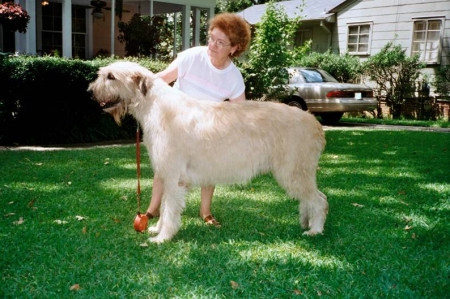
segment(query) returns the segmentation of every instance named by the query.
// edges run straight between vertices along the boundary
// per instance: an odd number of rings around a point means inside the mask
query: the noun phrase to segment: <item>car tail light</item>
[[[347,98],[354,97],[354,92],[348,91],[341,91],[337,90],[335,91],[331,91],[327,93],[326,97],[331,98]]]

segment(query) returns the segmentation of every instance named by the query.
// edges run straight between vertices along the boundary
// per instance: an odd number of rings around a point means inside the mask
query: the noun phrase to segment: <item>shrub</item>
[[[435,80],[432,84],[436,89],[435,92],[440,95],[447,99],[450,99],[450,65],[445,65],[447,66],[442,66],[437,69]]]
[[[392,41],[384,46],[380,52],[370,57],[363,64],[363,68],[364,72],[370,79],[376,83],[375,91],[379,100],[385,99],[387,105],[391,110],[394,118],[399,118],[402,105],[406,98],[411,98],[415,91],[415,82],[420,75],[420,71],[425,65],[419,61],[419,56],[409,57],[405,54],[405,50],[399,45],[395,45]],[[381,108],[378,112],[378,118],[382,117]]]
[[[359,79],[362,73],[362,67],[359,58],[355,56],[350,55],[347,53],[343,55],[334,54],[329,50],[325,53],[321,53],[313,52],[308,55],[303,55],[298,59],[297,59],[295,64],[299,66],[319,68],[326,71],[336,78],[339,82],[349,82],[356,83]]]
[[[15,144],[40,145],[94,142],[109,140],[135,138],[135,121],[130,118],[125,119],[122,126],[118,128],[110,115],[105,114],[87,91],[88,86],[95,78],[99,67],[110,63],[116,59],[112,58],[87,61],[67,59],[54,57],[41,57],[19,56],[0,59],[0,81],[3,87],[0,96],[0,144],[7,145]],[[162,63],[153,63],[148,59],[139,60],[135,58],[130,60],[138,62],[156,72],[161,70],[166,66]]]

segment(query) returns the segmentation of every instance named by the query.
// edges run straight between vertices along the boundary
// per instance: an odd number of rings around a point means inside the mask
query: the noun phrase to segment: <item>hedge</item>
[[[136,122],[130,117],[125,118],[121,126],[117,126],[110,115],[104,113],[96,102],[91,99],[91,95],[87,92],[88,84],[96,79],[98,68],[108,64],[118,59],[112,58],[97,59],[90,61],[52,57],[11,56],[0,58],[0,145],[47,145],[98,142],[113,140],[135,138]],[[163,63],[146,59],[131,58],[126,60],[135,61],[155,72],[162,70],[167,66]]]

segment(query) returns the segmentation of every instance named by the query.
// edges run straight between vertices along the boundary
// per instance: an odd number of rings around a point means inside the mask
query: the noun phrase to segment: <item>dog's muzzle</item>
[[[107,111],[112,109],[116,107],[120,102],[120,100],[112,100],[114,101],[100,102],[99,101],[100,106],[103,110],[107,112]]]

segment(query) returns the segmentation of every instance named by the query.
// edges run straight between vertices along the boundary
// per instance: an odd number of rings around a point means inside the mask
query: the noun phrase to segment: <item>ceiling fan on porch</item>
[[[93,10],[91,14],[94,18],[98,19],[102,19],[104,16],[102,10],[104,8],[106,8],[106,2],[104,1],[98,0],[94,0],[90,2],[90,3],[93,8]]]
[[[105,18],[102,9],[107,10],[111,10],[111,8],[105,6],[107,5],[106,1],[98,0],[92,0],[90,3],[93,10],[91,14],[94,18],[99,19]],[[131,12],[128,10],[123,10],[122,8],[123,4],[123,0],[117,0],[116,3],[116,16],[118,16],[120,20],[122,16],[122,12]]]

